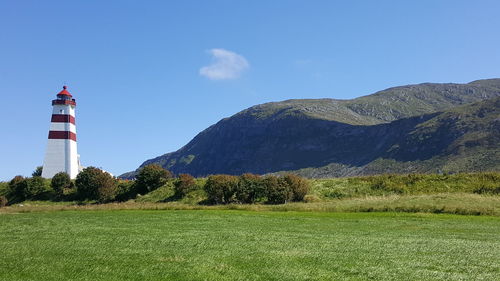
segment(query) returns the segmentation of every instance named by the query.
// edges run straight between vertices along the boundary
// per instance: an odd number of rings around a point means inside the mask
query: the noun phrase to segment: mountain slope
[[[498,162],[494,160],[483,166],[473,166],[466,163],[449,166],[447,159],[454,159],[452,163],[459,163],[466,153],[478,148],[489,156],[498,153],[498,129],[498,97],[500,93],[500,79],[479,80],[466,84],[422,84],[392,88],[367,96],[351,100],[320,99],[316,100],[291,100],[254,106],[219,122],[203,131],[181,149],[144,162],[141,166],[151,163],[158,163],[176,173],[188,173],[198,176],[218,173],[238,174],[250,172],[259,174],[303,169],[298,173],[311,176],[338,176],[384,172],[407,172],[419,166],[418,172],[447,167],[453,171],[473,168],[498,169]],[[486,99],[490,100],[460,108],[456,106]],[[380,167],[396,167],[381,171]],[[129,178],[133,173],[122,175]]]
[[[445,84],[427,83],[416,85],[410,85],[391,88],[369,95],[350,100],[322,99],[308,99],[290,100],[279,102],[273,102],[255,106],[241,112],[236,115],[250,115],[258,119],[287,116],[301,114],[317,119],[331,120],[353,125],[367,125],[384,123],[407,117],[415,116],[445,110],[456,106],[488,99],[500,95],[500,79],[477,80],[467,84]]]
[[[303,176],[319,178],[324,177],[364,175],[387,173],[419,173],[452,172],[485,171],[500,170],[500,97],[455,108],[435,115],[429,119],[417,124],[409,133],[405,132],[398,138],[392,138],[388,145],[381,150],[375,159],[364,165],[349,165],[334,162],[322,167],[301,169],[294,172]],[[406,119],[395,122],[406,122]]]
[[[372,95],[362,97],[348,101],[346,101],[346,106],[360,114],[371,116],[383,121],[391,121],[407,117],[445,110],[456,106],[479,101],[495,97],[500,95],[500,79],[477,80],[467,84],[453,84],[449,83],[445,84],[429,83],[397,87],[378,92]]]

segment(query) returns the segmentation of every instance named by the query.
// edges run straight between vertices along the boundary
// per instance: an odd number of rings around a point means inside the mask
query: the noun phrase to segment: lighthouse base
[[[49,139],[48,141],[46,153],[43,165],[42,177],[47,178],[51,178],[57,173],[62,172],[66,172],[70,177],[72,179],[76,178],[79,171],[79,164],[77,150],[77,144],[75,140],[69,139]]]

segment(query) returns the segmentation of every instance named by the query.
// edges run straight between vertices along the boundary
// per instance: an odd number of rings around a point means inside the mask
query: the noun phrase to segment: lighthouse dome
[[[63,86],[63,90],[58,93],[57,96],[59,98],[72,98],[72,96],[69,92],[68,90],[67,92],[67,86]]]

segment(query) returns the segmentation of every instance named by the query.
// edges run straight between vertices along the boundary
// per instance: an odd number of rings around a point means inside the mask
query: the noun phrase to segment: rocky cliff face
[[[392,88],[372,95],[350,100],[321,99],[317,100],[291,100],[254,106],[219,122],[203,131],[181,149],[144,162],[141,166],[151,163],[158,163],[175,173],[189,173],[196,176],[203,176],[216,173],[239,174],[248,172],[262,174],[283,171],[296,171],[306,176],[319,177],[369,174],[381,172],[434,172],[440,169],[447,169],[451,171],[493,169],[500,169],[498,159],[480,163],[457,160],[457,154],[466,155],[470,151],[479,149],[488,159],[498,154],[499,132],[498,128],[500,79],[478,81],[467,84],[423,84]],[[122,177],[134,176],[131,172]],[[455,167],[448,162],[457,163]],[[482,101],[476,104],[468,103]]]

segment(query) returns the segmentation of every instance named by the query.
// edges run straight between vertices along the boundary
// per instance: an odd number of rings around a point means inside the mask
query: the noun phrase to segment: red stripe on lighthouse
[[[74,100],[63,100],[55,99],[57,100],[52,100],[52,105],[71,105],[76,106],[76,101]]]
[[[72,132],[66,131],[49,131],[49,135],[48,138],[51,139],[70,139],[76,141],[76,134]]]
[[[51,122],[66,123],[70,123],[75,124],[75,119],[74,117],[70,115],[60,114],[53,114],[51,120]]]

